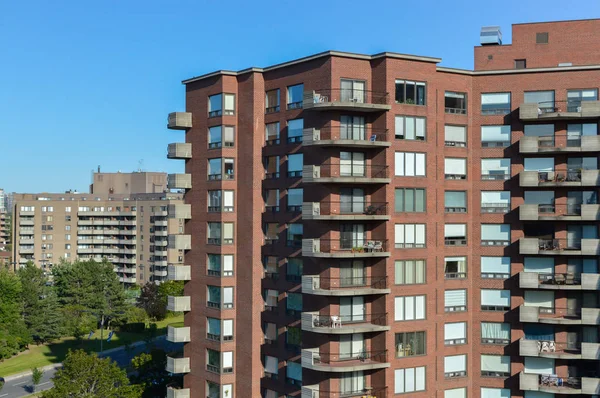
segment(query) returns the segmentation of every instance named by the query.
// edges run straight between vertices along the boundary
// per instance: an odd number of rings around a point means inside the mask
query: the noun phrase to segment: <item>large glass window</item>
[[[292,223],[288,224],[287,233],[287,246],[296,247],[301,247],[303,234],[303,225],[298,223]]]
[[[444,341],[445,345],[453,345],[466,344],[467,340],[466,329],[466,322],[457,322],[453,323],[445,323],[444,328]]]
[[[297,109],[302,108],[303,102],[303,97],[304,87],[302,83],[297,85],[289,86],[287,88],[287,109]]]
[[[447,91],[445,93],[445,113],[466,114],[467,108],[466,93],[463,93]]]
[[[445,312],[462,312],[467,310],[467,289],[456,289],[454,290],[444,290],[444,306]]]
[[[208,160],[208,180],[219,180],[223,179],[228,180],[234,180],[234,159],[230,158],[214,158]]]
[[[505,279],[510,277],[510,257],[502,257],[486,256],[482,256],[480,260],[481,274],[481,278],[491,279]]]
[[[424,248],[426,244],[425,224],[395,224],[395,248]]]
[[[511,398],[511,389],[495,388],[482,387],[481,390],[481,397],[484,398]],[[527,391],[526,393],[526,397],[529,398],[527,394],[529,393]],[[541,396],[537,398],[543,398],[543,396]]]
[[[279,210],[279,201],[280,199],[279,194],[279,190],[277,189],[268,189],[270,190],[266,190],[264,194],[265,198],[265,202],[266,210],[269,212],[278,212]]]
[[[287,170],[288,177],[302,177],[303,158],[303,154],[289,154],[287,163],[288,167],[288,172]]]
[[[444,224],[444,242],[446,246],[465,246],[467,243],[467,236],[466,224]]]
[[[484,246],[508,246],[510,243],[510,239],[511,233],[510,224],[481,224],[481,244]]]
[[[510,290],[486,289],[481,289],[481,310],[486,311],[506,311],[510,310]]]
[[[581,112],[581,105],[582,101],[594,101],[598,100],[598,89],[579,89],[575,90],[567,90],[567,112]]]
[[[279,170],[280,160],[279,156],[267,156],[269,157],[265,157],[265,179],[272,179],[279,178]]]
[[[466,191],[444,191],[444,202],[445,212],[450,213],[467,213],[467,200]]]
[[[279,112],[280,108],[280,91],[279,89],[275,89],[273,90],[267,91],[265,97],[265,106],[266,108],[265,113],[270,113]]]
[[[506,323],[482,322],[481,325],[481,338],[483,344],[498,344],[505,345],[510,343],[510,333],[511,329],[510,324]]]
[[[510,191],[481,191],[481,200],[480,204],[482,213],[508,213],[510,210]]]
[[[366,99],[365,82],[360,80],[341,79],[341,102],[365,103]]]
[[[426,296],[422,295],[418,296],[405,296],[395,297],[395,320],[398,321],[417,320],[426,318]]]
[[[588,123],[584,124],[567,124],[567,147],[582,147],[582,136],[593,136],[597,135],[598,125],[595,123]]]
[[[395,284],[399,285],[410,284],[422,284],[426,282],[426,260],[395,260]]]
[[[296,212],[301,211],[302,201],[303,203],[303,188],[289,188],[287,192],[287,211],[292,212]]]
[[[279,122],[274,122],[276,123],[269,123],[265,125],[266,139],[266,141],[267,145],[272,145],[279,144],[280,142],[280,126]]]
[[[467,360],[467,356],[463,354],[464,355],[460,355],[448,356],[444,357],[444,370],[445,378],[454,378],[459,377],[466,376],[467,372],[466,371]]]
[[[303,270],[303,263],[302,258],[298,258],[294,257],[295,258],[288,258],[286,270],[286,280],[293,282],[299,282],[301,278]]]
[[[395,99],[396,103],[406,104],[425,105],[426,103],[426,82],[419,82],[404,80],[395,80]]]
[[[505,378],[510,376],[510,356],[491,355],[481,354],[481,376],[488,377],[498,377]]]
[[[481,180],[506,180],[510,178],[511,163],[510,158],[485,158],[481,160]]]
[[[341,115],[340,118],[340,139],[357,140],[366,140],[366,127],[365,120],[363,116],[353,116]]]
[[[219,94],[213,95],[208,97],[209,117],[212,117],[226,115],[235,115],[235,94],[225,94]]]
[[[286,372],[286,382],[290,384],[301,385],[302,381],[302,364],[290,361],[287,361]]]
[[[511,129],[510,125],[491,125],[487,126],[481,126],[481,137],[482,147],[508,147],[511,142]]]
[[[450,125],[445,125],[445,146],[466,147],[466,126]]]
[[[446,279],[463,279],[467,277],[467,261],[466,257],[445,257],[444,262],[444,271]]]
[[[223,146],[230,147],[234,146],[234,126],[215,126],[209,128],[209,149],[220,148]]]
[[[395,152],[395,176],[425,176],[426,172],[426,157],[425,153],[401,152]]]
[[[554,102],[555,94],[553,90],[547,91],[529,91],[524,93],[524,103],[534,103],[538,104],[539,112],[546,113],[555,111],[555,104]]]
[[[303,130],[304,124],[302,119],[294,119],[292,120],[288,120],[288,127],[287,132],[288,138],[288,143],[295,143],[302,142]]]
[[[302,294],[300,293],[293,293],[289,292],[288,294],[287,292],[286,309],[286,313],[289,315],[299,314],[302,310]]]
[[[426,331],[418,331],[416,332],[395,333],[395,337],[396,357],[406,357],[422,355],[426,355]]]
[[[404,116],[395,116],[395,139],[417,140],[424,141],[426,136],[426,118],[422,117]]]
[[[445,179],[466,179],[467,172],[466,171],[466,158],[444,158],[445,172]]]
[[[342,395],[353,395],[363,393],[365,388],[366,382],[365,377],[362,371],[356,371],[352,372],[347,372],[341,373],[340,382],[340,391]]]
[[[509,114],[511,110],[511,93],[481,93],[481,115],[500,115]]]
[[[415,188],[395,188],[395,212],[425,212],[426,201],[425,194],[425,189]]]

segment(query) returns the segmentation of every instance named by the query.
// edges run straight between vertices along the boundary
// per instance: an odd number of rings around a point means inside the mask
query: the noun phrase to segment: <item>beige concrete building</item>
[[[189,205],[184,205],[180,193],[155,193],[117,194],[42,193],[38,194],[15,194],[13,232],[14,239],[13,254],[16,268],[30,261],[47,270],[63,259],[67,261],[94,259],[100,261],[105,258],[112,262],[121,282],[128,284],[144,284],[149,281],[160,282],[166,280],[168,264],[183,264],[183,251],[186,242],[181,242],[178,235],[183,232],[184,219],[189,217]],[[120,176],[113,181],[128,181]],[[151,175],[156,173],[138,173]],[[112,179],[112,174],[105,181]]]
[[[167,174],[159,172],[143,172],[123,173],[119,172],[113,173],[98,172],[93,173],[92,180],[92,184],[90,187],[90,193],[105,195],[120,194],[129,195],[133,193],[162,193],[167,192]]]
[[[9,217],[5,210],[0,210],[0,250],[3,250],[6,244],[10,243],[9,240],[9,233],[8,229],[9,221]]]

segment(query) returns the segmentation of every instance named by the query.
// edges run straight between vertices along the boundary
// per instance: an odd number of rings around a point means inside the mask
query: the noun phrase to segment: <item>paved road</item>
[[[16,379],[7,381],[0,393],[0,398],[17,398],[26,396],[32,394],[31,386],[32,382],[31,376],[27,375]],[[105,355],[115,361],[121,368],[129,365],[131,359],[142,352],[146,351],[146,345],[143,341],[140,345],[133,347],[131,351],[127,352],[124,348],[116,349]],[[35,391],[38,392],[52,388],[52,383],[51,379],[55,374],[57,369],[44,370],[43,378]],[[153,342],[155,346],[169,352],[182,349],[182,344],[167,342],[163,335]]]

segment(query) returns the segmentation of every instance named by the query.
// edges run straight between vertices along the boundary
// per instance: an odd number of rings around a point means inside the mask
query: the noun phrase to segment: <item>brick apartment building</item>
[[[32,260],[37,266],[48,269],[63,259],[67,261],[94,259],[100,261],[105,258],[113,264],[121,282],[125,284],[144,284],[149,281],[160,282],[167,279],[168,267],[184,262],[184,250],[187,246],[182,234],[188,206],[183,204],[181,193],[169,193],[166,187],[166,173],[137,173],[94,173],[90,194],[69,192],[65,193],[14,194],[13,250],[14,266],[19,267]]]
[[[169,158],[185,159],[185,173],[169,175],[169,187],[183,189],[192,216],[185,224],[185,235],[191,238],[191,249],[186,251],[186,268],[172,268],[172,278],[186,280],[185,297],[170,297],[169,308],[186,311],[185,327],[169,329],[169,340],[186,342],[183,357],[168,359],[168,371],[185,374],[184,386],[169,388],[168,397],[270,398],[415,397],[462,398],[585,396],[600,395],[600,306],[598,170],[600,101],[600,19],[513,25],[512,45],[502,45],[498,28],[482,29],[482,45],[474,48],[475,71],[437,66],[439,58],[390,53],[364,55],[330,51],[269,67],[217,72],[186,80],[186,111],[169,114],[168,128],[185,131],[185,142],[169,145]]]

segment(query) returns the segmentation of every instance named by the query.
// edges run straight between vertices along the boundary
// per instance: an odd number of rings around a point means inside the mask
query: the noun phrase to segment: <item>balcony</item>
[[[168,271],[166,270],[154,270],[153,273],[154,276],[159,277],[167,277],[168,275]]]
[[[551,239],[529,238],[521,238],[519,241],[519,254],[528,255],[566,255],[589,256],[600,255],[600,239]]]
[[[169,235],[168,231],[166,230],[155,230],[153,234],[156,236],[163,237],[165,237]]]
[[[26,254],[34,254],[34,248],[26,248],[20,247],[19,250],[19,254],[23,255]]]
[[[192,143],[172,143],[168,144],[167,159],[192,159]]]
[[[320,391],[319,385],[302,385],[301,394],[299,398],[371,398],[388,398],[387,387],[378,387],[380,388],[366,387],[363,389],[352,391],[345,390],[345,391]]]
[[[387,277],[362,277],[336,278],[324,277],[317,275],[302,275],[302,293],[323,296],[343,296],[366,295],[388,294],[392,291],[387,288]]]
[[[155,246],[154,255],[155,256],[160,256],[165,257],[168,255],[168,251],[162,246]],[[156,265],[161,265],[166,266],[166,260],[158,260],[153,262]],[[159,241],[162,242],[164,241]]]
[[[160,227],[167,227],[168,225],[168,221],[164,220],[156,220],[154,223],[155,226]]]
[[[390,214],[387,202],[366,202],[363,197],[362,203],[335,202],[331,201],[315,202],[304,202],[302,206],[302,220],[332,220],[347,221],[360,220],[390,220]]]
[[[390,257],[387,240],[346,239],[302,239],[302,256],[308,257],[329,258],[353,258],[376,257]]]
[[[595,221],[600,220],[600,205],[596,204],[562,204],[564,205],[546,204],[541,205],[533,204],[524,204],[519,207],[519,219],[522,221],[581,221]]]
[[[519,308],[519,322],[539,323],[561,325],[600,325],[600,309],[594,308],[559,308],[541,307],[521,305]]]
[[[135,284],[137,281],[138,280],[134,277],[119,277],[119,282],[124,283]]]
[[[521,272],[519,275],[519,287],[525,289],[561,290],[591,290],[593,291],[600,290],[600,274],[583,273],[577,276],[571,273],[552,273]]]
[[[191,266],[187,265],[168,265],[168,280],[172,280],[185,281],[191,280]]]
[[[568,153],[595,152],[600,151],[600,135],[589,136],[571,135],[554,135],[552,136],[524,136],[520,138],[519,145],[519,152],[522,154],[557,154]]]
[[[22,226],[33,226],[34,224],[34,220],[32,219],[20,219],[19,221],[19,225]]]
[[[168,296],[167,310],[175,312],[186,312],[191,310],[191,303],[190,296],[182,296],[178,297],[174,296]]]
[[[153,243],[155,247],[165,247],[165,249],[168,245],[168,240],[155,240]],[[160,249],[159,250],[160,252]]]
[[[389,178],[389,167],[380,165],[368,165],[362,164],[358,165],[346,164],[348,165],[332,164],[324,164],[319,166],[311,165],[304,165],[302,171],[302,178],[304,183],[330,183],[373,184],[387,184],[391,182],[391,178]]]
[[[347,89],[321,89],[314,91],[305,91],[303,98],[303,107],[305,110],[326,111],[341,111],[364,112],[379,112],[391,110],[391,105],[389,105],[389,97],[388,93],[382,92],[375,92],[363,90]]]
[[[192,127],[192,114],[189,112],[173,112],[168,114],[168,123],[167,128],[171,129],[180,130],[186,130]]]
[[[390,365],[387,361],[387,350],[377,351],[363,351],[357,354],[332,353],[320,352],[318,348],[312,349],[302,349],[301,354],[301,363],[303,368],[324,372],[347,372],[368,370],[388,368]]]
[[[168,265],[168,261],[166,260],[154,260],[153,263],[154,266],[161,267],[165,267]],[[155,252],[155,256],[162,255],[164,254],[161,254],[166,252],[156,251]]]
[[[192,189],[192,178],[191,174],[168,174],[167,185],[169,189]]]
[[[553,394],[578,395],[595,395],[600,394],[600,378],[590,377],[559,377],[555,375],[543,375],[521,372],[519,375],[519,388],[524,391],[538,391]]]
[[[316,312],[303,312],[301,316],[301,324],[302,330],[322,334],[345,334],[360,333],[377,332],[390,330],[387,320],[387,313],[364,314],[351,316],[329,315],[321,315]]]
[[[34,239],[33,237],[31,238],[24,238],[19,240],[19,244],[22,245],[33,245],[34,243]]]
[[[190,389],[188,388],[183,388],[167,387],[167,398],[190,398],[191,396]]]
[[[596,118],[600,117],[600,101],[555,101],[552,103],[541,103],[521,104],[519,111],[520,120],[525,121],[548,121],[550,122],[560,120],[573,120],[589,118]]]
[[[191,338],[190,327],[176,327],[169,325],[167,332],[167,341],[174,343],[183,343],[190,342]]]
[[[388,134],[388,129],[374,129],[370,127],[362,126],[337,126],[318,129],[314,128],[307,128],[303,129],[303,146],[333,146],[338,147],[375,148],[387,147],[391,146],[391,138]]]
[[[132,268],[126,267],[119,267],[115,269],[117,272],[125,274],[136,274],[137,272],[135,267],[130,267]]]
[[[568,170],[543,171],[524,171],[519,174],[519,183],[520,187],[593,187],[600,186],[600,170]]]
[[[519,352],[520,356],[539,357],[561,359],[575,359],[600,360],[600,344],[596,343],[573,343],[549,341],[531,340],[520,339],[519,344]]]
[[[191,250],[191,235],[169,235],[168,238],[168,249],[187,250]]]
[[[168,217],[174,219],[187,219],[185,220],[191,219],[191,204],[169,204],[168,207]]]
[[[189,373],[190,371],[190,358],[185,357],[181,358],[176,358],[167,356],[167,362],[166,371],[170,373],[178,374]]]

